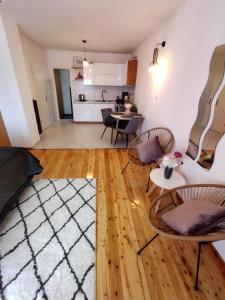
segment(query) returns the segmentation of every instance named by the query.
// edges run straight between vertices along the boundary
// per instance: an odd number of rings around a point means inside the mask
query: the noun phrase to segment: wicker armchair
[[[188,185],[179,187],[169,191],[165,193],[161,196],[156,199],[151,206],[149,214],[150,225],[157,234],[145,245],[136,253],[139,255],[159,234],[169,238],[180,240],[194,241],[198,242],[198,247],[195,282],[194,288],[198,290],[198,285],[199,265],[200,261],[201,249],[202,244],[203,244],[225,239],[225,218],[221,219],[216,223],[210,225],[201,230],[194,235],[182,235],[178,233],[172,229],[162,221],[161,217],[165,212],[170,210],[184,202],[193,201],[199,199],[213,203],[218,205],[225,206],[225,185],[207,184],[199,184],[195,185]]]
[[[149,167],[150,172],[153,167],[157,166],[157,162],[153,162],[146,164],[144,164],[140,161],[136,146],[139,143],[146,143],[150,140],[157,136],[158,136],[160,145],[162,146],[162,148],[166,154],[170,153],[172,151],[174,144],[174,137],[172,133],[169,129],[161,127],[157,127],[159,128],[154,128],[147,131],[141,134],[132,140],[129,144],[127,149],[128,161],[126,165],[124,167],[121,173],[123,174],[129,163],[133,163],[138,166],[142,166],[141,167],[145,166]],[[147,190],[145,191],[148,191],[149,183],[149,175],[148,177]]]

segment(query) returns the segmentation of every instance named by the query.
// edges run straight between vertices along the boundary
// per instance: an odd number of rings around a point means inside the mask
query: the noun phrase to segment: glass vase
[[[173,168],[166,166],[164,170],[164,176],[166,179],[170,179],[172,175],[173,171]]]

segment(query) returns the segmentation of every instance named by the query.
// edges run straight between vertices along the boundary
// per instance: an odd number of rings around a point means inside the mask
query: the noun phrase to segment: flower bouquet
[[[124,114],[126,115],[130,115],[131,111],[130,110],[132,106],[132,104],[130,103],[125,103],[124,107],[125,105],[125,110]]]
[[[164,167],[165,168],[164,175],[165,178],[168,179],[170,178],[173,172],[173,169],[179,165],[183,164],[182,158],[182,154],[180,152],[176,151],[164,156],[160,164],[160,167]]]

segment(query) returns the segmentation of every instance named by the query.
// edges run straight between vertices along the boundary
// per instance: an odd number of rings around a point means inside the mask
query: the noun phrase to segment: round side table
[[[148,197],[150,195],[156,186],[161,187],[160,194],[161,195],[165,189],[168,190],[181,186],[186,184],[186,181],[184,177],[179,173],[173,170],[172,177],[171,175],[170,179],[166,179],[164,176],[164,168],[156,168],[150,172],[150,180],[151,180],[153,184],[150,189],[148,193]]]

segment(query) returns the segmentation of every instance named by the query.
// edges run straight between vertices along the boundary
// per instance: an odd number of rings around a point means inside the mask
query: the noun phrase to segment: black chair
[[[110,108],[104,108],[106,109],[101,109],[102,116],[103,120],[103,125],[104,123],[105,127],[101,136],[101,140],[103,136],[107,128],[107,127],[111,128],[111,145],[113,141],[113,129],[117,128],[116,127],[116,122],[117,124],[115,117],[114,119],[111,115],[113,112],[114,111]]]

